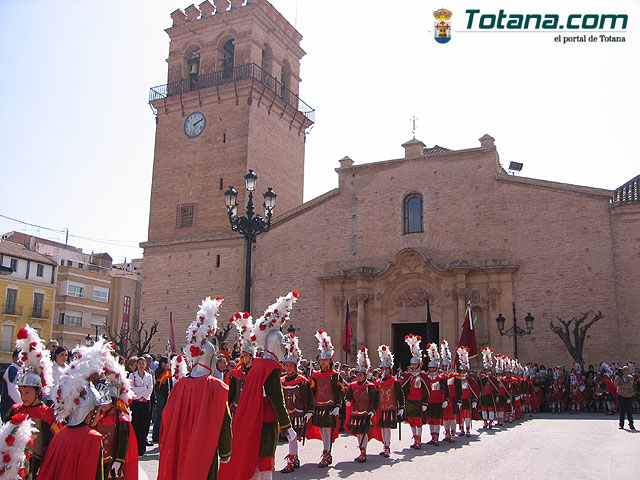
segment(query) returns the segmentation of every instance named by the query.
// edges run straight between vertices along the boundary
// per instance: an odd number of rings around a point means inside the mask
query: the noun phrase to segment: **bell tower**
[[[261,213],[262,194],[270,186],[277,194],[276,217],[302,204],[305,135],[313,120],[314,111],[298,97],[300,60],[305,53],[300,47],[301,35],[267,0],[213,0],[171,13],[172,26],[165,30],[170,38],[167,83],[150,89],[149,102],[156,116],[156,128],[148,239],[141,245],[144,249],[140,319],[150,325],[157,320],[159,343],[169,338],[170,318],[178,338],[189,323],[203,298],[211,294],[223,296],[226,304],[240,308],[245,278],[245,239],[231,230],[223,195],[230,185],[239,191],[238,205],[246,205],[245,176],[250,168],[257,173],[256,210]]]
[[[268,1],[215,0],[212,5],[208,0],[171,13],[173,25],[165,30],[170,38],[167,84],[151,88],[149,101],[157,117],[149,228],[149,241],[176,239],[230,231],[224,203],[224,192],[228,186],[242,187],[247,169],[253,169],[259,175],[258,192],[272,186],[278,195],[277,212],[282,213],[302,204],[305,131],[312,124],[314,111],[298,97],[300,60],[305,53],[299,45],[301,36]]]

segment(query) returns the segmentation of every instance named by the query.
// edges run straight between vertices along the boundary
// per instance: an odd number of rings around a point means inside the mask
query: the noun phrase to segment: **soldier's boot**
[[[295,455],[291,454],[289,454],[284,458],[288,461],[287,462],[286,466],[281,470],[281,473],[292,473],[295,469]]]
[[[322,457],[320,462],[317,467],[328,467],[332,462],[332,457],[329,451],[326,450],[322,452]]]
[[[362,463],[366,462],[366,448],[362,447],[359,447],[360,453],[360,455],[353,460],[358,463]]]

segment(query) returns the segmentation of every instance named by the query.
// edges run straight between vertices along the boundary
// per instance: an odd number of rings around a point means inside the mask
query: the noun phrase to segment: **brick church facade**
[[[150,103],[158,113],[148,240],[145,244],[140,318],[159,322],[157,350],[163,350],[172,316],[178,345],[183,344],[183,333],[205,295],[224,296],[227,315],[243,308],[246,241],[231,230],[223,196],[229,184],[237,187],[241,209],[245,203],[244,176],[249,168],[259,175],[256,195],[271,186],[278,193],[274,225],[253,244],[251,306],[255,317],[279,296],[294,288],[302,293],[291,317],[304,355],[315,358],[317,345],[312,333],[321,326],[333,337],[337,359],[346,360],[340,344],[348,302],[353,326],[353,347],[364,345],[373,351],[381,342],[393,346],[400,361],[409,356],[402,339],[410,331],[424,335],[428,300],[436,340],[446,339],[456,346],[468,300],[477,316],[476,331],[479,346],[490,345],[497,352],[513,355],[513,338],[500,335],[494,318],[503,313],[510,328],[515,304],[520,327],[528,311],[535,317],[533,333],[519,340],[519,359],[553,365],[572,361],[560,339],[550,329],[548,324],[592,310],[606,315],[588,331],[584,353],[586,363],[640,360],[640,280],[640,218],[639,177],[613,191],[509,175],[501,166],[493,137],[482,135],[477,147],[460,150],[426,146],[416,138],[404,143],[405,157],[372,163],[356,164],[346,156],[338,164],[339,187],[303,204],[304,138],[314,113],[298,96],[301,36],[267,1],[217,1],[173,12],[167,84],[151,89]]]

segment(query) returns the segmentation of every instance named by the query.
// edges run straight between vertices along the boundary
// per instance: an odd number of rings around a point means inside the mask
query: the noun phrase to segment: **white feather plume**
[[[251,345],[254,341],[252,338],[254,325],[252,316],[247,312],[242,313],[237,311],[236,314],[230,317],[229,322],[233,324],[236,328],[239,336],[238,340],[241,350],[244,345]]]
[[[292,356],[296,358],[298,362],[302,359],[302,355],[301,351],[299,347],[299,341],[297,337],[292,333],[290,333],[284,337],[284,341],[286,352],[286,356]]]
[[[314,335],[317,340],[319,344],[317,349],[321,352],[330,351],[332,356],[334,355],[334,347],[332,343],[331,338],[326,331],[322,330],[323,329],[318,329]]]
[[[186,361],[183,355],[175,355],[170,361],[170,365],[172,377],[174,382],[174,386],[177,381],[184,377],[188,374],[188,369]]]
[[[22,478],[19,474],[20,469],[24,467],[26,456],[25,451],[34,433],[39,432],[34,426],[34,421],[28,418],[26,414],[17,414],[8,422],[0,425],[0,462],[1,460],[0,478],[13,479],[17,479]]]
[[[440,359],[440,357],[437,344],[433,343],[431,343],[427,345],[427,353],[430,361],[434,361],[438,363],[439,363]]]
[[[451,353],[450,351],[448,342],[444,339],[441,343],[440,350],[440,354],[442,361],[447,360],[452,361]]]
[[[380,362],[384,362],[385,361],[389,363],[391,369],[392,367],[393,369],[394,361],[394,357],[389,347],[385,345],[380,345],[377,350],[379,356]]]
[[[60,377],[54,403],[54,408],[57,419],[61,421],[65,419],[75,410],[76,406],[75,400],[79,398],[82,394],[86,392],[89,382],[95,380],[101,376],[106,362],[106,355],[110,353],[110,347],[106,346],[105,340],[100,339],[91,346],[79,346],[74,349],[76,356],[65,373]]]
[[[187,348],[185,352],[189,360],[192,361],[203,354],[202,347],[210,336],[214,334],[217,328],[217,320],[218,312],[224,301],[220,296],[213,299],[207,296],[200,305],[195,319],[190,325],[186,332],[187,336]]]
[[[20,350],[24,369],[31,369],[41,378],[43,395],[48,395],[49,391],[54,385],[52,359],[49,351],[35,329],[27,325],[18,331],[17,338],[15,342],[16,348]]]
[[[362,367],[364,367],[368,370],[369,370],[371,365],[368,353],[368,349],[363,346],[358,350],[357,355],[357,364]]]
[[[274,304],[270,305],[265,311],[263,315],[256,321],[252,331],[251,339],[260,347],[264,348],[267,336],[273,328],[280,329],[289,318],[290,311],[300,295],[294,290],[283,297],[279,297]]]
[[[103,355],[104,361],[104,365],[103,370],[105,378],[107,384],[114,386],[118,392],[118,398],[121,402],[118,407],[130,420],[130,411],[127,409],[134,396],[131,386],[131,382],[128,377],[125,367],[119,363],[118,359],[114,354],[113,349],[111,344],[105,344],[106,351]]]
[[[483,359],[483,364],[484,368],[491,368],[493,365],[493,349],[489,347],[484,347],[481,351],[481,352]]]
[[[408,334],[404,339],[408,346],[413,357],[417,357],[422,358],[422,350],[420,349],[421,337],[418,335]]]
[[[468,347],[463,346],[459,346],[456,351],[458,360],[461,366],[465,366],[468,370],[469,366],[469,351]]]

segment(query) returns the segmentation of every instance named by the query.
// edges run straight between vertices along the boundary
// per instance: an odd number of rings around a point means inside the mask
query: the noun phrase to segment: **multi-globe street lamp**
[[[225,193],[225,202],[232,230],[241,234],[245,237],[246,243],[246,261],[244,299],[244,311],[250,312],[251,266],[251,261],[252,245],[259,234],[270,230],[272,217],[274,212],[277,196],[270,186],[263,195],[264,199],[263,207],[264,209],[264,217],[254,214],[253,192],[256,186],[258,176],[250,169],[245,178],[245,185],[246,189],[249,193],[245,216],[238,216],[238,206],[237,199],[238,193],[232,185]]]
[[[514,340],[514,357],[518,359],[518,349],[517,340],[518,336],[531,335],[533,328],[534,317],[529,312],[524,319],[526,324],[527,330],[523,329],[517,325],[516,314],[516,309],[515,302],[513,302],[513,326],[506,331],[504,329],[506,319],[504,318],[500,312],[496,320],[498,329],[501,336],[507,335],[508,336],[513,336]]]

